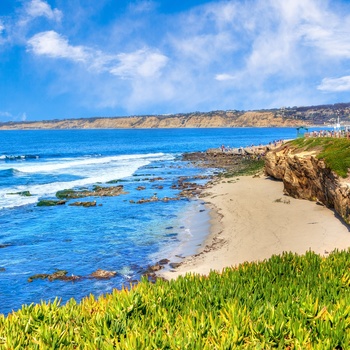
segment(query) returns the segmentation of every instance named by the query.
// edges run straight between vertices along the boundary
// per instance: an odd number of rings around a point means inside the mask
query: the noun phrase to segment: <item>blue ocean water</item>
[[[230,128],[226,129],[160,129],[138,130],[49,130],[27,131],[0,131],[0,313],[7,313],[20,308],[22,304],[38,303],[42,300],[53,300],[56,296],[64,302],[73,297],[78,300],[91,293],[99,295],[128,284],[130,280],[139,278],[142,269],[175,252],[179,254],[191,253],[190,244],[195,235],[206,235],[208,227],[205,223],[209,216],[201,210],[202,201],[188,200],[135,204],[129,202],[151,197],[156,193],[159,198],[176,196],[179,191],[171,188],[180,176],[191,176],[212,170],[196,169],[180,160],[182,152],[199,151],[222,146],[239,147],[254,144],[266,144],[273,140],[294,138],[296,134],[295,128]],[[58,190],[104,185],[111,180],[120,180],[127,194],[116,197],[90,198],[81,200],[96,200],[98,206],[90,208],[68,206],[42,207],[35,206],[40,199],[54,199]],[[56,270],[68,270],[68,275],[87,276],[98,269],[118,271],[117,277],[107,280],[84,278],[75,282],[36,280],[29,284],[28,277],[41,273],[52,273]],[[31,196],[23,196],[18,192],[29,191]],[[147,188],[142,191],[136,190],[139,185]],[[163,179],[152,182],[157,176]]]

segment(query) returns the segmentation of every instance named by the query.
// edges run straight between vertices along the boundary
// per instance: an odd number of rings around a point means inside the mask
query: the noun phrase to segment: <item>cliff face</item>
[[[252,126],[256,127],[275,126],[298,126],[302,121],[290,118],[284,118],[271,112],[240,112],[218,111],[207,113],[196,113],[181,115],[157,116],[144,116],[122,117],[100,118],[72,119],[48,121],[27,122],[7,123],[0,124],[0,129],[89,129],[146,128],[206,128],[229,127],[247,127]],[[302,124],[310,124],[303,121]]]
[[[265,170],[267,175],[283,181],[285,193],[295,198],[306,199],[320,202],[330,208],[332,208],[343,218],[346,223],[350,224],[350,178],[343,179],[326,166],[325,162],[321,159],[317,159],[318,150],[308,151],[299,150],[289,145],[285,145],[275,150],[269,151],[266,155]]]

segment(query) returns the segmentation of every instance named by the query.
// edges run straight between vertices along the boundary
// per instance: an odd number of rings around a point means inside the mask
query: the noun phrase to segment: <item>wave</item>
[[[0,177],[8,178],[11,177],[15,176],[21,173],[20,172],[20,171],[16,170],[18,169],[11,168],[7,168],[9,169],[4,169],[0,170]]]
[[[20,164],[15,168],[22,172],[31,173],[54,172],[60,170],[66,169],[73,170],[79,168],[85,168],[86,166],[90,166],[108,164],[115,162],[128,161],[142,159],[150,159],[150,160],[164,156],[164,153],[155,153],[153,154],[144,154],[112,156],[104,157],[86,157],[78,159],[76,158],[62,158],[58,160],[50,161],[43,162],[30,165],[24,164]]]
[[[0,208],[11,208],[36,203],[40,198],[54,196],[57,191],[72,188],[85,186],[98,183],[105,183],[109,181],[125,178],[130,176],[139,168],[147,165],[153,161],[167,159],[171,159],[171,156],[159,152],[154,154],[138,155],[128,155],[108,157],[83,159],[77,160],[72,159],[60,160],[60,163],[40,164],[29,166],[18,167],[18,169],[11,169],[15,172],[19,170],[29,173],[37,173],[48,172],[57,174],[58,171],[71,174],[70,175],[80,176],[80,178],[72,181],[57,181],[43,184],[21,185],[10,187],[0,189]],[[21,194],[14,195],[9,193],[20,193],[28,190],[31,194],[30,198],[19,195]]]
[[[41,158],[37,155],[0,155],[0,160],[18,160],[33,159],[37,159]]]

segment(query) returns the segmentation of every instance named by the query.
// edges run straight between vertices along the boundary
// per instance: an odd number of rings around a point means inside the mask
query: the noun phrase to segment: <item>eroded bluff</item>
[[[297,198],[321,202],[328,207],[334,209],[343,219],[346,223],[350,224],[350,177],[344,179],[340,177],[329,168],[322,159],[317,159],[317,151],[302,151],[288,144],[277,149],[269,151],[266,155],[265,170],[266,174],[272,177],[283,181],[285,194]]]

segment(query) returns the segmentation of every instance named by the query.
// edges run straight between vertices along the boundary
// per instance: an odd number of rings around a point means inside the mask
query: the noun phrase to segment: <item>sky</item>
[[[244,0],[218,1],[136,0],[0,0],[0,122],[137,115],[182,113],[219,110],[246,110],[315,105],[350,101],[350,0]]]

